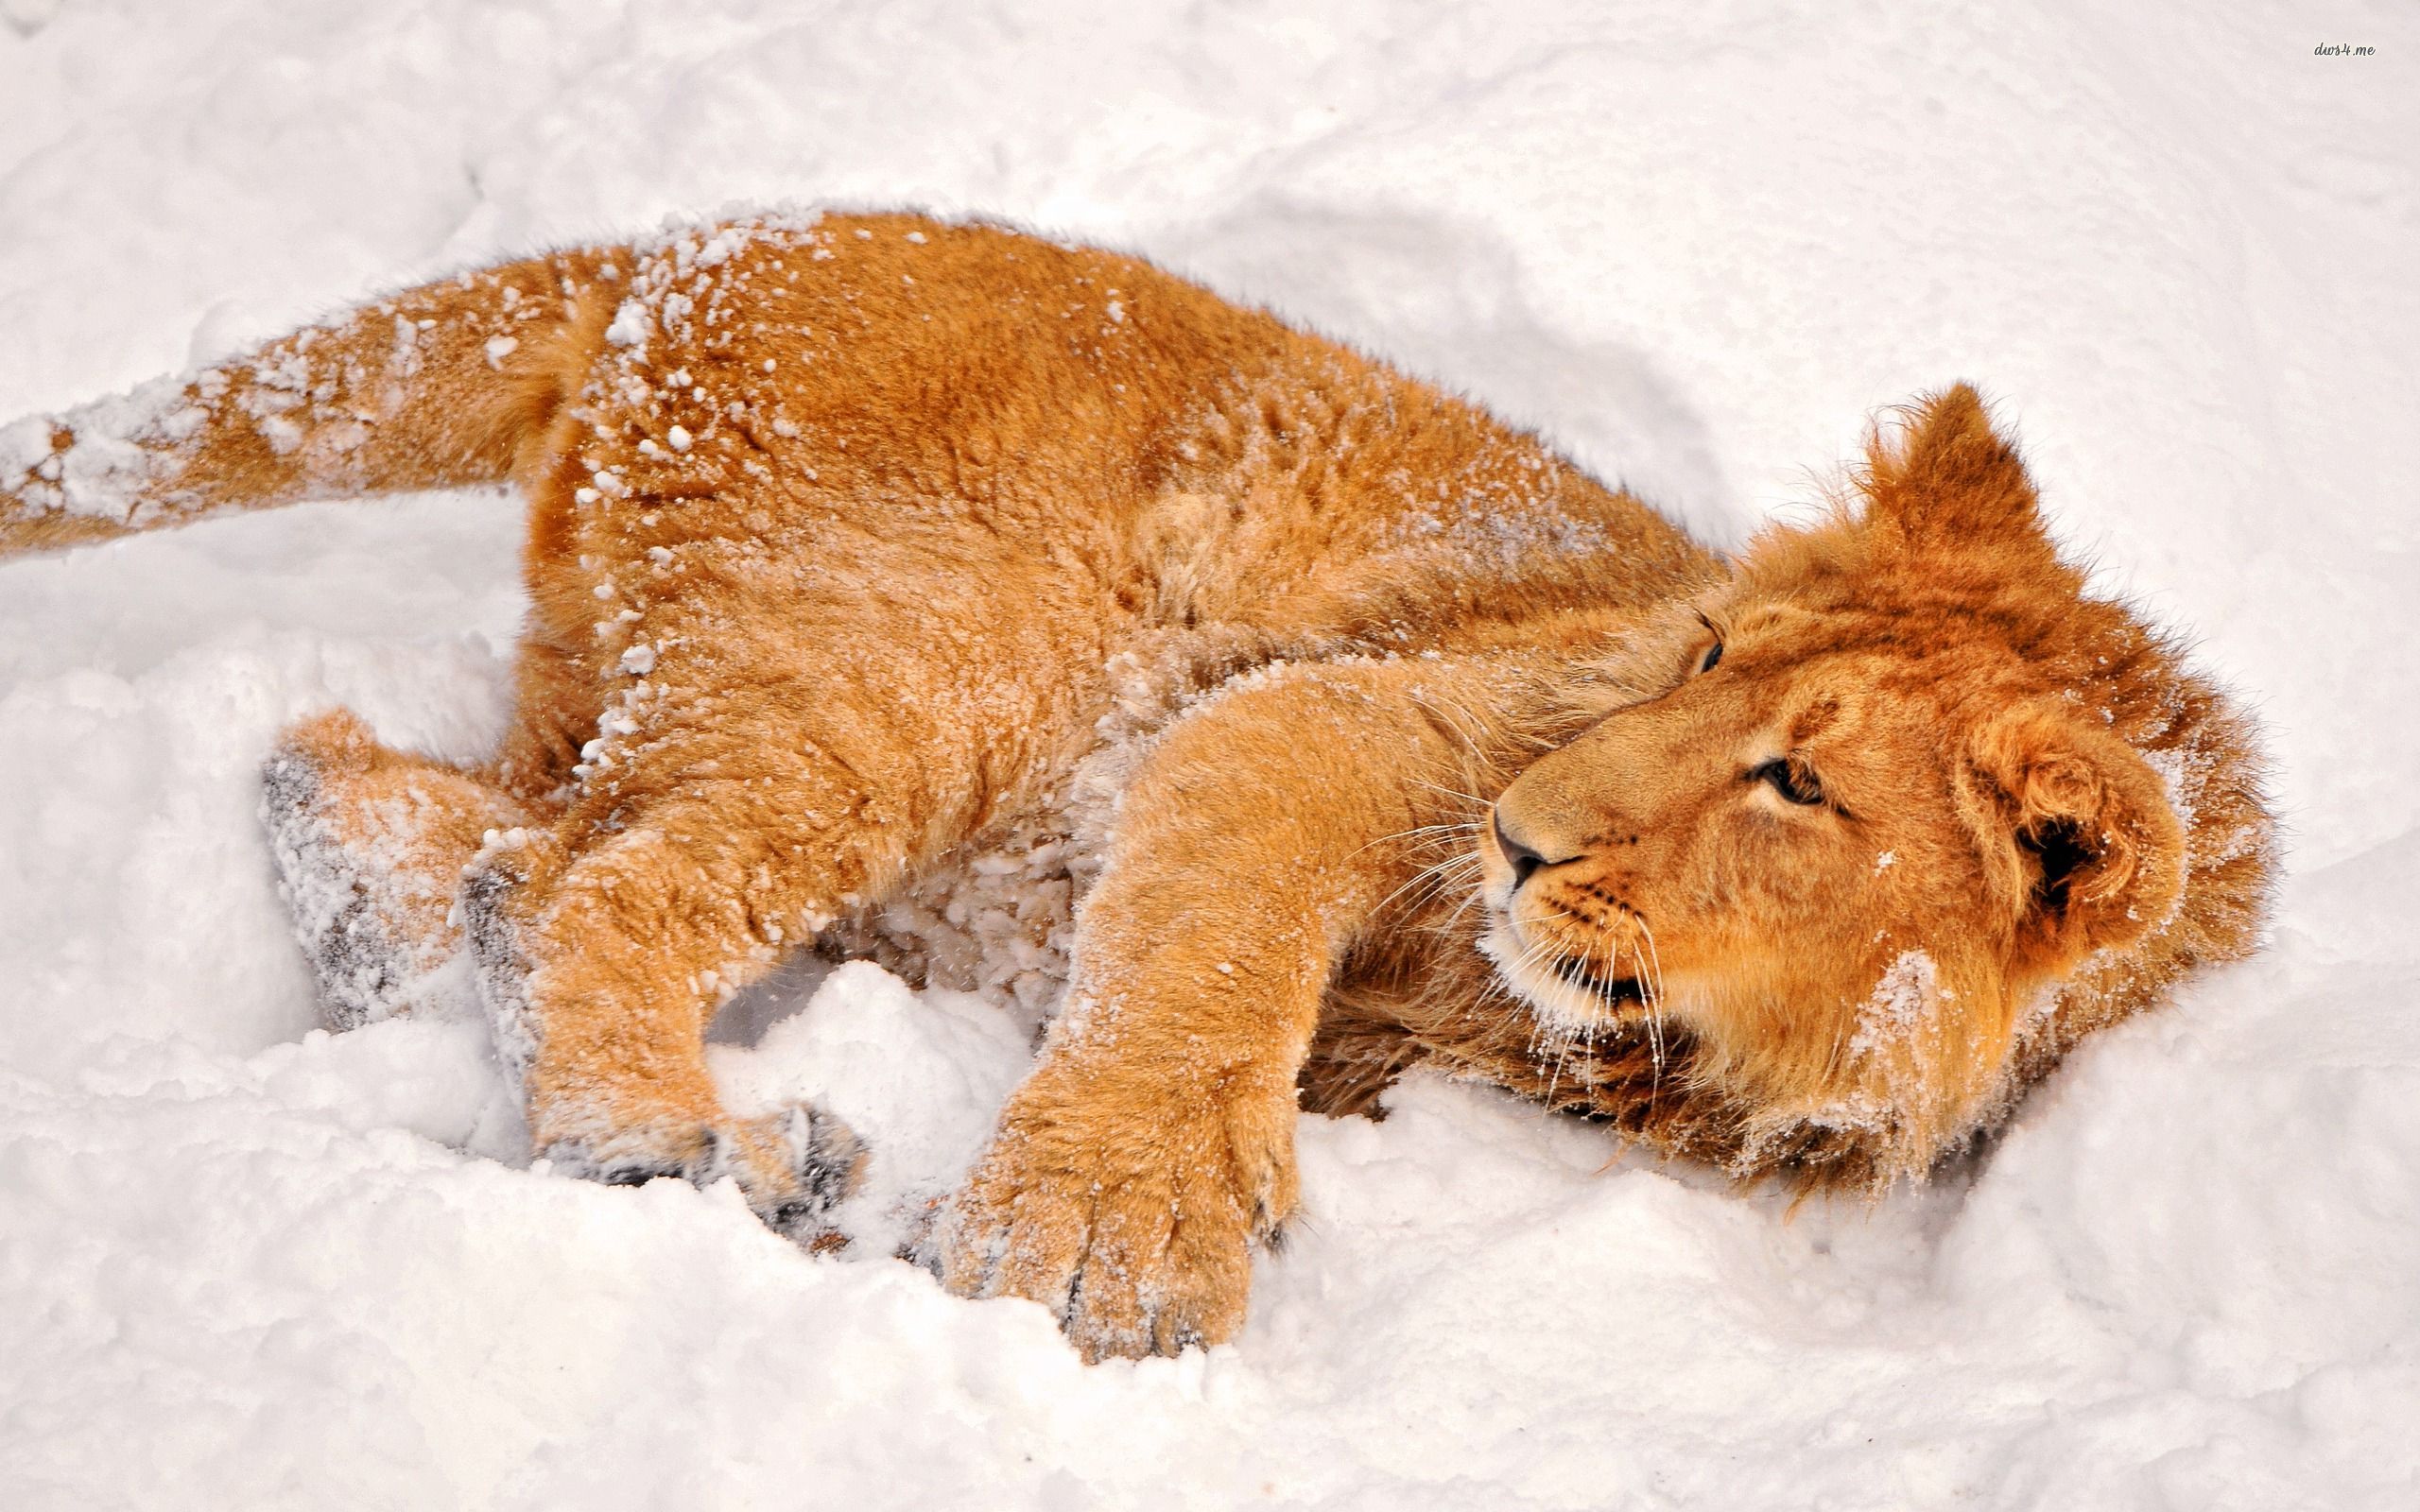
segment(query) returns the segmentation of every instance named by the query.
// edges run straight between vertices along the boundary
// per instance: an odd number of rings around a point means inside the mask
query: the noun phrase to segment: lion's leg
[[[615,1182],[674,1174],[702,1183],[731,1174],[767,1222],[795,1236],[807,1233],[852,1180],[859,1149],[838,1123],[802,1108],[744,1121],[722,1107],[703,1057],[703,1036],[716,1006],[856,900],[877,895],[927,848],[948,843],[958,831],[946,809],[978,799],[973,752],[857,739],[845,759],[831,752],[839,737],[795,696],[763,698],[759,717],[722,702],[695,729],[654,730],[596,753],[582,781],[584,796],[557,826],[493,844],[474,867],[464,903],[482,987],[521,1079],[534,1147],[564,1170]]]
[[[330,1028],[344,1029],[422,1005],[443,989],[463,937],[452,916],[463,868],[479,849],[485,832],[529,823],[527,808],[501,790],[448,765],[382,747],[354,714],[338,709],[303,720],[285,730],[264,769],[264,804],[275,858],[299,936],[318,980],[324,1020]]]
[[[795,548],[819,569],[768,571],[752,541],[684,543],[625,572],[617,591],[633,605],[630,646],[603,677],[602,702],[579,713],[578,684],[553,692],[538,673],[524,673],[522,736],[504,756],[516,765],[574,755],[560,816],[475,862],[463,897],[480,988],[520,1076],[534,1146],[562,1168],[613,1180],[735,1176],[758,1212],[783,1230],[804,1232],[844,1185],[857,1157],[844,1129],[803,1109],[753,1122],[722,1107],[704,1062],[703,1033],[718,1003],[840,915],[876,902],[982,822],[1031,801],[1103,677],[1093,606],[1063,570],[983,556],[989,537],[949,541],[947,573],[936,573],[930,538],[895,549],[857,531]],[[1003,613],[1000,583],[1018,573],[1031,583]],[[869,591],[867,584],[922,584],[917,593]]]
[[[695,847],[701,828],[663,808],[643,812],[630,830],[568,856],[554,836],[540,832],[491,848],[475,868],[464,902],[485,997],[497,1019],[499,1042],[519,1073],[534,1150],[568,1173],[625,1185],[673,1175],[703,1185],[729,1174],[770,1227],[803,1238],[854,1180],[860,1151],[845,1125],[805,1108],[743,1120],[724,1108],[704,1060],[703,1035],[722,998],[764,971],[775,943],[751,917],[751,898]]]
[[[964,1296],[1021,1295],[1052,1308],[1086,1355],[1165,1353],[1230,1338],[1244,1320],[1251,1239],[1274,1233],[1297,1200],[1292,1148],[1298,1076],[1334,970],[1407,870],[1405,848],[1383,843],[1423,824],[1421,778],[1442,777],[1452,753],[1401,685],[1404,668],[1305,669],[1222,697],[1171,730],[1126,793],[1111,859],[1078,917],[1075,982],[1039,1065],[1004,1108],[993,1143],[949,1208],[936,1240],[944,1281]]]

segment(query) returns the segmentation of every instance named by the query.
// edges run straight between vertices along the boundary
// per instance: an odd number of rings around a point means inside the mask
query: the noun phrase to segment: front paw
[[[795,1241],[820,1249],[837,1237],[829,1231],[828,1213],[855,1189],[866,1156],[861,1143],[841,1120],[803,1104],[747,1120],[726,1119],[710,1122],[665,1120],[616,1129],[607,1134],[553,1139],[537,1151],[563,1172],[612,1185],[639,1185],[661,1177],[678,1177],[702,1187],[731,1176],[766,1226]]]
[[[943,1214],[933,1240],[944,1283],[960,1297],[1024,1297],[1050,1308],[1086,1360],[1176,1353],[1190,1345],[1219,1345],[1234,1336],[1245,1318],[1252,1240],[1273,1235],[1295,1204],[1291,1095],[1271,1092],[1185,1094],[1171,1087],[1094,1082],[1044,1070],[1011,1099],[989,1150]]]

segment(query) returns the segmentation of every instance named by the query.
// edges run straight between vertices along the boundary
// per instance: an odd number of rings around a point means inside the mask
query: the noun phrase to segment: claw
[[[557,1141],[540,1151],[561,1171],[613,1186],[641,1186],[659,1177],[680,1177],[703,1189],[727,1176],[735,1177],[759,1218],[779,1234],[821,1252],[845,1242],[828,1225],[829,1213],[856,1189],[867,1158],[867,1148],[843,1121],[828,1113],[801,1105],[732,1125],[706,1124],[623,1131],[603,1151],[581,1140]]]
[[[1021,1297],[1047,1308],[1086,1360],[1179,1352],[1225,1341],[1242,1325],[1253,1230],[1275,1228],[1288,1210],[1293,1182],[1285,1144],[1260,1144],[1261,1163],[1245,1182],[1205,1173],[1227,1169],[1226,1159],[1134,1160],[1132,1152],[1150,1143],[1103,1138],[1090,1127],[1074,1139],[1063,1132],[1084,1122],[1048,1093],[1028,1090],[1008,1114],[987,1155],[949,1204],[927,1244],[947,1288],[968,1297]],[[1233,1148],[1234,1119],[1197,1122],[1182,1138],[1163,1127],[1158,1144],[1222,1153]],[[1270,1125],[1290,1133],[1272,1108]]]
[[[769,1227],[793,1240],[818,1248],[831,1236],[825,1217],[856,1188],[869,1152],[846,1123],[828,1112],[804,1106],[796,1106],[771,1117],[770,1141],[786,1159],[790,1179],[797,1189],[757,1211]]]

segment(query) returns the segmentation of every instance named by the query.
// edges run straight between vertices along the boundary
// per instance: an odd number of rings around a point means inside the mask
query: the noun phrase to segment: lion
[[[264,806],[274,856],[334,1027],[412,1009],[452,963],[466,960],[551,1169],[615,1182],[731,1179],[776,1230],[816,1242],[863,1154],[845,1125],[807,1106],[741,1118],[717,1098],[700,1046],[716,1006],[797,948],[864,952],[1047,1014],[1036,1063],[921,1250],[954,1293],[1040,1301],[1088,1358],[1164,1353],[1231,1339],[1245,1318],[1251,1254],[1295,1212],[1297,1111],[1364,1112],[1411,1066],[1483,1078],[1603,1123],[1621,1141],[1803,1192],[1880,1193],[1973,1149],[2074,1044],[2258,943],[2277,850],[2253,724],[2167,637],[2058,556],[2024,466],[1970,386],[1949,387],[1884,423],[1819,517],[1772,527],[1728,560],[1526,434],[1382,364],[1117,253],[908,214],[769,213],[509,263],[395,295],[216,367],[0,432],[0,553],[39,551],[300,499],[509,482],[527,499],[528,614],[510,732],[471,769],[389,747],[340,709],[297,724],[268,757]]]

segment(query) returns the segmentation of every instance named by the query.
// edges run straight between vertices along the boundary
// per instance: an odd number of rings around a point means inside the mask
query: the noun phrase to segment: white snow
[[[499,730],[518,598],[514,508],[490,493],[302,507],[0,570],[0,1507],[2408,1507],[2420,1501],[2420,517],[2410,353],[2420,349],[2420,12],[2381,6],[2159,8],[1606,5],[1231,7],[595,2],[0,0],[0,422],[135,388],[380,290],[554,242],[637,233],[733,202],[922,203],[1136,249],[1474,394],[1725,542],[1809,498],[1806,471],[1847,454],[1873,407],[1972,376],[2017,425],[2064,539],[2250,694],[2273,733],[2293,855],[2272,950],[2085,1047],[1975,1172],[1870,1209],[1786,1203],[1612,1153],[1600,1134],[1480,1089],[1415,1082],[1386,1123],[1303,1123],[1306,1222],[1284,1255],[1262,1258],[1243,1339],[1206,1356],[1083,1368],[1029,1304],[959,1302],[884,1254],[967,1159],[1023,1057],[1011,1016],[858,966],[738,999],[716,1066],[735,1100],[824,1099],[877,1150],[854,1254],[810,1259],[762,1229],[731,1190],[609,1189],[528,1169],[516,1114],[476,1020],[442,1012],[321,1035],[257,818],[257,768],[281,723],[336,700],[395,741],[469,759]],[[655,295],[624,305],[613,338],[646,341]],[[104,469],[60,483],[67,502],[115,496]]]
[[[1871,1054],[1903,1040],[1932,1015],[1935,1000],[1953,995],[1940,986],[1937,963],[1923,950],[1910,950],[1898,954],[1879,978],[1869,999],[1859,1006],[1850,1048],[1854,1054]]]

